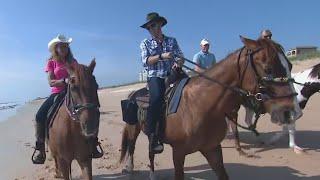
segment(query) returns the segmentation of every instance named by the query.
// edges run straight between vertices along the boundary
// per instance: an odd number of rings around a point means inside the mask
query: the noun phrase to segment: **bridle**
[[[240,88],[242,87],[242,83],[244,78],[244,75],[248,68],[249,63],[254,72],[256,79],[257,84],[256,91],[258,88],[258,91],[254,92],[247,91],[247,95],[241,95],[242,99],[242,104],[255,112],[255,119],[254,123],[250,126],[248,128],[240,125],[236,122],[232,120],[237,125],[245,129],[253,131],[256,135],[260,134],[256,131],[256,125],[259,118],[261,114],[265,114],[265,110],[263,104],[267,100],[287,98],[293,97],[298,95],[295,91],[289,94],[278,96],[273,95],[272,93],[268,91],[267,86],[271,84],[273,85],[282,86],[296,81],[290,77],[273,77],[272,73],[262,76],[258,73],[255,63],[253,61],[253,56],[264,48],[260,47],[254,50],[247,49],[246,54],[246,64],[245,68],[241,74],[240,62],[241,54],[245,47],[240,50],[237,61],[238,67],[238,74],[240,81]],[[278,55],[276,54],[272,59],[273,59]]]
[[[73,120],[77,122],[80,122],[79,117],[79,113],[84,110],[89,109],[97,110],[98,112],[100,105],[97,103],[87,102],[79,104],[78,103],[76,104],[72,95],[71,90],[71,86],[70,81],[67,85],[67,91],[66,96],[65,103],[67,110],[68,113]]]
[[[279,96],[275,96],[266,90],[267,84],[272,84],[280,86],[287,85],[288,83],[295,82],[293,78],[289,77],[275,77],[270,73],[265,76],[261,76],[258,72],[255,64],[253,61],[253,56],[264,48],[263,47],[259,47],[253,50],[249,49],[246,50],[246,65],[244,71],[241,73],[240,61],[242,52],[244,51],[245,47],[241,47],[237,60],[238,67],[237,69],[240,82],[239,87],[231,86],[227,85],[196,71],[192,68],[185,65],[181,65],[187,69],[212,82],[216,83],[223,87],[236,93],[240,95],[242,99],[242,104],[247,107],[251,109],[255,112],[255,119],[254,124],[248,127],[243,126],[239,124],[231,118],[228,118],[238,126],[244,129],[253,131],[256,135],[260,134],[256,131],[256,125],[258,120],[261,115],[265,113],[263,102],[273,99],[279,99],[293,97],[297,95],[297,93],[292,93],[285,95]],[[257,85],[256,89],[259,91],[251,92],[242,88],[242,82],[244,78],[244,75],[248,68],[249,63],[253,69],[256,79]],[[192,64],[199,66],[198,64],[190,60],[183,58],[186,61]],[[274,59],[277,54],[273,57]]]
[[[260,101],[264,101],[272,99],[277,99],[293,97],[297,95],[297,93],[293,93],[285,95],[279,96],[275,96],[271,93],[267,91],[267,85],[271,84],[281,86],[289,84],[287,83],[292,83],[296,81],[293,78],[289,77],[275,77],[270,73],[265,76],[261,76],[258,72],[255,63],[253,62],[253,58],[254,54],[255,54],[263,49],[264,48],[260,47],[254,50],[248,49],[247,50],[246,55],[247,59],[245,68],[241,76],[240,64],[240,60],[241,54],[244,49],[244,47],[240,50],[239,54],[237,62],[238,62],[238,73],[240,81],[240,87],[242,86],[242,82],[249,63],[253,69],[254,73],[255,73],[256,81],[258,85],[258,92],[254,94],[253,94],[256,98],[256,99]],[[273,60],[276,56],[276,55],[272,58]],[[248,91],[250,95],[252,93]]]

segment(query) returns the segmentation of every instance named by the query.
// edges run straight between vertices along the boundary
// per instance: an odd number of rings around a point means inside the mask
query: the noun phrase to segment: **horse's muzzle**
[[[85,123],[81,123],[82,134],[86,137],[88,138],[97,136],[99,127],[99,123],[97,120],[96,122],[92,121],[89,121]]]
[[[302,112],[293,108],[289,109],[288,108],[285,108],[281,109],[272,111],[271,116],[271,121],[274,123],[281,125],[286,124],[290,124],[294,122],[302,116]]]

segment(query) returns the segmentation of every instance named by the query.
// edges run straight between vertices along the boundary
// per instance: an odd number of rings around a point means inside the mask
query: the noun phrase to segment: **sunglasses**
[[[269,36],[264,36],[264,38],[266,38],[271,39],[272,35],[267,35]]]
[[[156,23],[153,23],[149,25],[148,28],[149,29],[154,29],[162,27],[159,25],[161,24]]]

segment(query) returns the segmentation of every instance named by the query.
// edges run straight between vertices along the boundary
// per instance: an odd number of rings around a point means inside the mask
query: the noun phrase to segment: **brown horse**
[[[258,157],[256,155],[245,153],[241,147],[238,129],[237,123],[238,125],[238,112],[240,108],[240,106],[233,110],[231,114],[228,115],[229,125],[229,129],[228,127],[229,133],[231,130],[231,132],[234,137],[234,141],[236,150],[238,151],[239,155],[243,156],[252,157]],[[259,118],[261,114],[267,113],[266,112],[264,108],[263,110],[263,106],[257,109],[252,109],[249,107],[245,107],[246,114],[245,117],[245,123],[250,124],[249,128],[253,128],[250,130],[255,130],[258,119],[255,119],[255,123],[251,123],[252,119],[252,118],[255,114],[255,118]],[[292,65],[285,55],[282,47],[281,46],[276,44],[278,47],[280,55],[279,56],[280,59],[288,64],[289,71],[291,72],[292,68]],[[301,111],[300,107],[301,106],[297,107],[296,111]],[[295,98],[295,102],[296,100],[299,105],[299,102],[297,98]],[[300,117],[303,116],[301,112]],[[290,76],[288,77],[291,77],[291,73],[289,74]],[[277,123],[277,121],[274,122]],[[258,133],[255,134],[258,135]],[[297,119],[299,118],[298,116]]]
[[[296,112],[297,103],[294,98],[295,92],[290,81],[287,81],[280,84],[269,82],[267,78],[284,78],[290,76],[287,63],[282,60],[279,49],[273,41],[264,39],[256,41],[241,37],[244,47],[232,53],[224,59],[208,70],[201,76],[191,78],[189,82],[184,88],[179,106],[177,112],[166,117],[163,141],[172,146],[173,159],[175,170],[175,179],[178,180],[184,179],[184,163],[186,155],[199,151],[204,155],[212,169],[216,172],[219,180],[227,180],[228,176],[224,168],[221,143],[225,136],[227,126],[226,121],[226,115],[229,114],[245,100],[252,99],[261,100],[266,111],[270,113],[275,121],[281,124],[293,122],[301,112]],[[137,123],[136,125],[127,125],[124,127],[122,140],[121,162],[127,157],[127,163],[126,170],[133,171],[133,157],[136,140],[144,124]],[[150,178],[154,180],[154,154],[149,153],[150,163]],[[263,81],[269,92],[261,92],[259,87]],[[135,92],[128,98],[133,100],[138,96],[141,91]]]
[[[56,116],[53,121],[52,126],[49,130],[49,138],[48,143],[54,159],[56,167],[56,177],[62,177],[66,180],[71,179],[71,162],[76,159],[81,168],[84,179],[92,180],[92,161],[91,154],[92,148],[92,139],[97,136],[99,125],[99,118],[100,114],[99,109],[99,102],[97,92],[98,86],[92,73],[95,67],[95,60],[92,60],[91,64],[88,66],[77,64],[68,65],[67,69],[69,73],[69,79],[66,97],[63,104],[58,111]]]

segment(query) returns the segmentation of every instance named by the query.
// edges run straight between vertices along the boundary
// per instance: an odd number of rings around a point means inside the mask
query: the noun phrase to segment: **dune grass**
[[[289,57],[288,59],[291,61],[301,61],[309,59],[320,58],[320,51],[315,51],[317,52],[302,54],[295,57]]]

